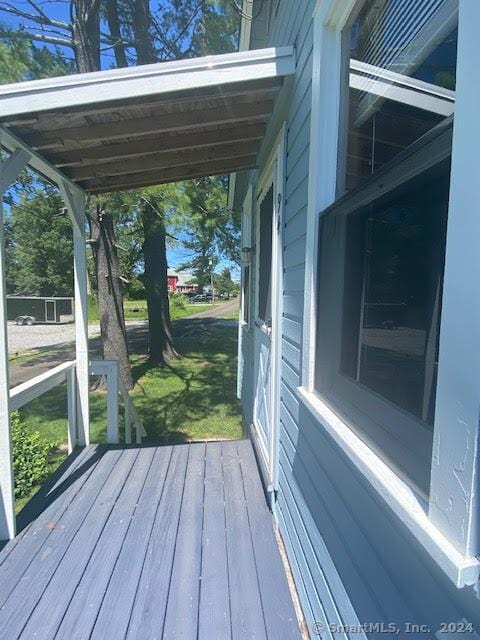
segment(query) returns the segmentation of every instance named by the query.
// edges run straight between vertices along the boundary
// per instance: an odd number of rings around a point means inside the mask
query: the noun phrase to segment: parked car
[[[209,293],[204,293],[202,294],[197,294],[190,300],[194,303],[199,303],[203,302],[204,303],[211,302],[212,300],[212,295]]]

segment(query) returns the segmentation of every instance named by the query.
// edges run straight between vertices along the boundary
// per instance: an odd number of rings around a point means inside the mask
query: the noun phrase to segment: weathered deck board
[[[205,473],[205,490],[202,547],[202,558],[199,617],[199,629],[198,636],[199,640],[209,640],[213,638],[228,638],[231,633],[231,624],[228,567],[222,460],[220,443],[212,443],[207,446]]]
[[[58,630],[57,637],[72,640],[81,640],[89,638],[98,616],[101,605],[108,602],[114,581],[113,574],[123,571],[124,558],[126,555],[129,571],[133,573],[135,566],[143,561],[142,550],[144,537],[149,535],[151,528],[148,524],[154,520],[150,512],[155,512],[164,485],[163,481],[168,465],[171,449],[166,447],[155,449],[142,449],[136,461],[140,482],[143,478],[140,465],[151,461],[139,500],[132,501],[130,514],[126,513],[118,519],[112,517],[105,529],[85,572],[67,608]],[[130,547],[134,538],[135,552]],[[137,473],[137,469],[133,469],[132,474]]]
[[[267,636],[253,549],[253,544],[246,506],[243,483],[239,465],[237,450],[235,442],[222,443],[222,455],[225,492],[226,525],[228,564],[230,580],[230,591],[232,638],[245,639],[265,640]]]
[[[227,443],[203,443],[165,447],[90,447],[74,458],[44,489],[33,506],[38,515],[15,540],[0,551],[0,638],[47,640],[68,638],[72,640],[137,638],[174,640],[178,638],[220,639],[243,638],[291,640],[300,637],[290,596],[250,443],[243,441]]]

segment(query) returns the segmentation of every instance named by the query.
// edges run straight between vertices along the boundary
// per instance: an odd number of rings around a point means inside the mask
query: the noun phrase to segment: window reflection
[[[457,28],[453,19],[445,19],[445,14],[431,7],[442,4],[435,0],[419,0],[412,9],[412,3],[405,0],[369,0],[352,28],[350,58],[349,126],[344,180],[346,191],[354,188],[445,118],[454,113],[456,71]]]

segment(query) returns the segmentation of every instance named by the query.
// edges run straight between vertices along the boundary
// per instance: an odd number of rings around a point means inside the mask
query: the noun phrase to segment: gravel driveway
[[[43,325],[39,324],[30,326],[18,326],[12,322],[8,322],[8,342],[10,354],[20,354],[23,352],[51,346],[58,346],[65,343],[72,343],[75,339],[75,324],[49,325]],[[92,337],[99,335],[100,329],[98,324],[93,324],[89,326],[89,336]]]

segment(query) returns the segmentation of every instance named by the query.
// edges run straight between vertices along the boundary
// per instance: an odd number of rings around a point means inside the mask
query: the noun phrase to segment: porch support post
[[[81,190],[73,190],[68,183],[64,182],[59,185],[73,224],[74,258],[75,312],[76,346],[76,379],[77,383],[76,406],[76,433],[78,445],[87,447],[90,443],[89,418],[89,368],[88,345],[88,310],[87,277],[85,214],[86,203],[85,195]]]
[[[15,152],[6,160],[0,163],[0,540],[12,539],[16,533],[16,524],[13,467],[11,434],[10,426],[9,371],[6,296],[5,260],[5,248],[3,202],[3,195],[10,185],[26,165],[30,157],[28,153],[19,150]]]

